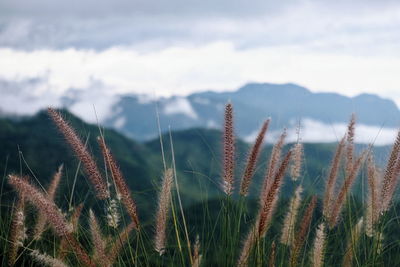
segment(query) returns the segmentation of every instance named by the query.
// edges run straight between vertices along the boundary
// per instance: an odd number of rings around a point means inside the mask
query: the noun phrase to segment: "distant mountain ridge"
[[[400,111],[392,100],[386,99],[370,94],[362,94],[351,98],[335,93],[314,93],[303,87],[293,84],[250,83],[232,92],[218,92],[208,91],[192,94],[186,97],[173,96],[169,98],[162,98],[157,100],[162,131],[167,131],[169,126],[175,130],[187,129],[195,127],[218,128],[222,125],[223,108],[227,101],[233,101],[237,124],[235,125],[238,135],[243,138],[248,137],[257,130],[263,120],[268,117],[272,118],[271,130],[281,129],[284,127],[295,128],[299,120],[306,119],[328,125],[336,123],[346,123],[352,113],[356,113],[358,123],[369,126],[396,128],[400,125]],[[136,95],[126,95],[121,97],[113,107],[114,112],[104,121],[105,125],[116,128],[127,135],[138,140],[148,140],[157,136],[156,111],[156,101],[142,98]]]

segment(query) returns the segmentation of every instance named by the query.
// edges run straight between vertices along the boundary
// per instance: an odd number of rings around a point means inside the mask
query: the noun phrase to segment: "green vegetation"
[[[93,155],[102,174],[109,183],[112,197],[104,200],[98,199],[80,161],[75,156],[45,112],[41,112],[37,116],[16,121],[6,119],[0,120],[0,169],[3,173],[0,198],[0,231],[2,252],[1,264],[6,266],[9,256],[10,244],[10,226],[18,208],[19,199],[31,189],[18,189],[22,175],[29,175],[29,180],[42,195],[52,182],[54,173],[60,165],[64,163],[64,171],[54,201],[63,212],[66,221],[71,221],[79,203],[84,204],[77,228],[69,235],[47,227],[39,240],[33,240],[32,234],[38,219],[38,199],[32,200],[22,208],[28,235],[18,252],[16,264],[35,265],[31,258],[39,258],[43,253],[61,259],[63,242],[77,242],[89,256],[92,264],[105,265],[112,255],[116,257],[115,266],[235,266],[243,252],[243,242],[260,220],[259,207],[268,191],[262,189],[266,169],[271,169],[270,156],[274,154],[272,147],[268,145],[261,151],[248,196],[240,196],[236,193],[240,187],[240,179],[246,164],[249,146],[239,140],[236,144],[234,194],[226,196],[221,189],[221,169],[226,168],[226,163],[222,163],[221,132],[214,130],[194,129],[163,135],[166,168],[164,168],[159,139],[142,144],[137,143],[114,131],[86,124],[64,110],[64,116],[76,130]],[[313,261],[314,241],[318,226],[328,221],[329,216],[323,215],[322,201],[325,196],[325,185],[336,144],[305,144],[300,177],[296,180],[290,179],[283,159],[291,151],[291,145],[286,145],[274,166],[276,172],[269,180],[277,179],[278,168],[282,168],[283,186],[270,194],[276,198],[276,209],[267,210],[271,221],[260,236],[255,239],[244,265],[267,266],[274,260],[276,266],[320,266]],[[368,194],[368,170],[364,162],[352,189],[353,195],[347,194],[338,224],[323,231],[326,239],[323,249],[325,267],[351,263],[355,266],[386,266],[400,262],[399,223],[397,213],[400,207],[393,206],[374,222],[374,230],[372,235],[365,234],[365,230],[357,230],[357,223],[362,216],[366,220],[365,205]],[[177,170],[173,174],[173,188],[170,214],[166,223],[166,250],[155,250],[154,242],[157,202],[162,176],[166,177],[170,168]],[[122,193],[122,201],[118,200],[116,193],[121,191],[118,187],[112,165],[100,149],[96,137],[102,135],[123,174],[137,206],[140,227],[137,231],[130,221],[135,216],[129,213]],[[304,190],[296,218],[292,227],[294,241],[288,243],[280,242],[285,219],[295,191],[301,183]],[[63,263],[73,266],[86,263],[80,254],[67,248],[68,252],[62,257]],[[113,203],[117,212],[122,216],[118,227],[110,226],[110,215]],[[338,171],[338,185],[347,179],[348,171],[343,165]],[[375,156],[381,160],[389,148],[375,149]],[[96,232],[104,240],[103,249],[96,245]],[[8,174],[16,174],[12,188],[7,181]],[[315,207],[311,206],[313,194],[319,196]],[[123,230],[129,230],[130,238],[124,240]],[[112,249],[122,244],[117,253],[112,253]],[[98,224],[98,229],[92,230],[95,220]],[[396,156],[395,166],[400,165]],[[53,224],[48,217],[48,226]],[[298,255],[294,258],[294,249]],[[38,261],[42,265],[46,260]],[[15,187],[20,193],[15,194]]]

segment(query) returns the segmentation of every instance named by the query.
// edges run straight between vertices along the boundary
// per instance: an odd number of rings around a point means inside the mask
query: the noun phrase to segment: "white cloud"
[[[126,118],[122,116],[120,117],[119,117],[115,120],[114,125],[115,128],[120,129],[126,124]]]
[[[0,49],[0,78],[11,81],[42,77],[46,78],[46,85],[42,91],[60,95],[70,88],[89,88],[93,81],[98,81],[112,94],[132,92],[159,96],[182,95],[205,89],[214,89],[218,91],[233,90],[249,81],[278,83],[293,82],[303,85],[314,91],[330,91],[337,92],[350,96],[365,92],[378,94],[383,97],[394,98],[399,105],[400,99],[398,68],[400,64],[400,56],[376,56],[362,57],[321,52],[309,52],[294,46],[257,48],[242,50],[235,49],[231,42],[217,42],[201,46],[174,47],[143,53],[129,47],[116,47],[102,51],[69,49],[65,50],[42,50],[27,52],[11,49]]]
[[[302,120],[301,126],[300,137],[302,142],[311,143],[322,142],[320,143],[331,142],[338,142],[344,135],[348,126],[343,123],[326,124],[322,122],[307,118]],[[386,145],[390,145],[394,143],[398,130],[399,129],[387,128],[383,128],[375,126],[370,126],[361,124],[357,124],[356,129],[355,142],[363,144],[373,144],[377,146]],[[287,130],[288,133],[287,142],[296,142],[298,138],[296,127],[292,127]],[[275,142],[281,133],[281,131],[272,131],[267,133],[266,141],[270,143]],[[254,141],[259,131],[255,131],[246,137],[244,141],[250,142]]]
[[[191,105],[189,101],[185,98],[181,98],[179,97],[180,98],[175,98],[170,101],[166,103],[163,110],[166,115],[170,115],[181,114],[185,115],[193,119],[197,119],[199,117],[198,116]]]

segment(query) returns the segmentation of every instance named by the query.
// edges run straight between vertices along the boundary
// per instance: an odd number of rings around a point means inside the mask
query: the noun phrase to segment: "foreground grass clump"
[[[51,183],[45,188],[30,177],[19,174],[9,174],[8,183],[17,194],[11,218],[1,218],[1,235],[6,242],[1,243],[7,253],[1,261],[9,265],[88,266],[339,266],[378,266],[400,264],[399,225],[393,200],[400,172],[400,132],[395,141],[385,170],[381,171],[375,164],[371,147],[357,155],[354,144],[355,118],[351,118],[345,136],[341,139],[333,156],[326,179],[324,196],[310,195],[311,190],[302,187],[302,164],[305,158],[301,139],[290,148],[285,145],[286,131],[281,134],[271,152],[256,203],[250,198],[249,191],[270,120],[264,122],[254,144],[250,149],[243,173],[237,176],[233,112],[233,104],[227,104],[225,110],[220,187],[221,198],[213,202],[203,203],[198,212],[185,210],[182,205],[171,137],[170,143],[172,153],[171,164],[163,158],[163,174],[154,206],[154,217],[152,221],[142,221],[133,195],[102,134],[98,138],[98,144],[103,156],[104,169],[99,168],[92,154],[72,128],[57,111],[48,108],[48,114],[80,162],[97,199],[95,204],[82,203],[74,208],[69,201],[67,211],[62,211],[55,203],[57,188],[63,176],[62,165],[56,172]],[[364,202],[352,197],[351,188],[358,178],[363,179],[368,188]],[[283,185],[290,182],[293,186],[292,198],[288,201],[280,198]],[[200,215],[200,222],[192,219]],[[72,198],[65,196],[66,201]]]

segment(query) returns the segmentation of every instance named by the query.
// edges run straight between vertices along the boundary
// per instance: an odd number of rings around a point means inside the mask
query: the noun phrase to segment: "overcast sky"
[[[110,94],[132,92],[148,93],[156,96],[178,94],[186,94],[207,89],[222,90],[233,90],[247,82],[297,83],[315,91],[337,92],[350,96],[366,92],[393,99],[400,106],[400,1],[380,0],[331,1],[291,0],[285,1],[249,0],[130,0],[120,1],[98,0],[72,0],[68,1],[46,0],[1,0],[0,5],[0,86],[0,93],[17,96],[19,90],[37,97],[42,96],[54,101],[68,90],[92,90],[96,87]]]

